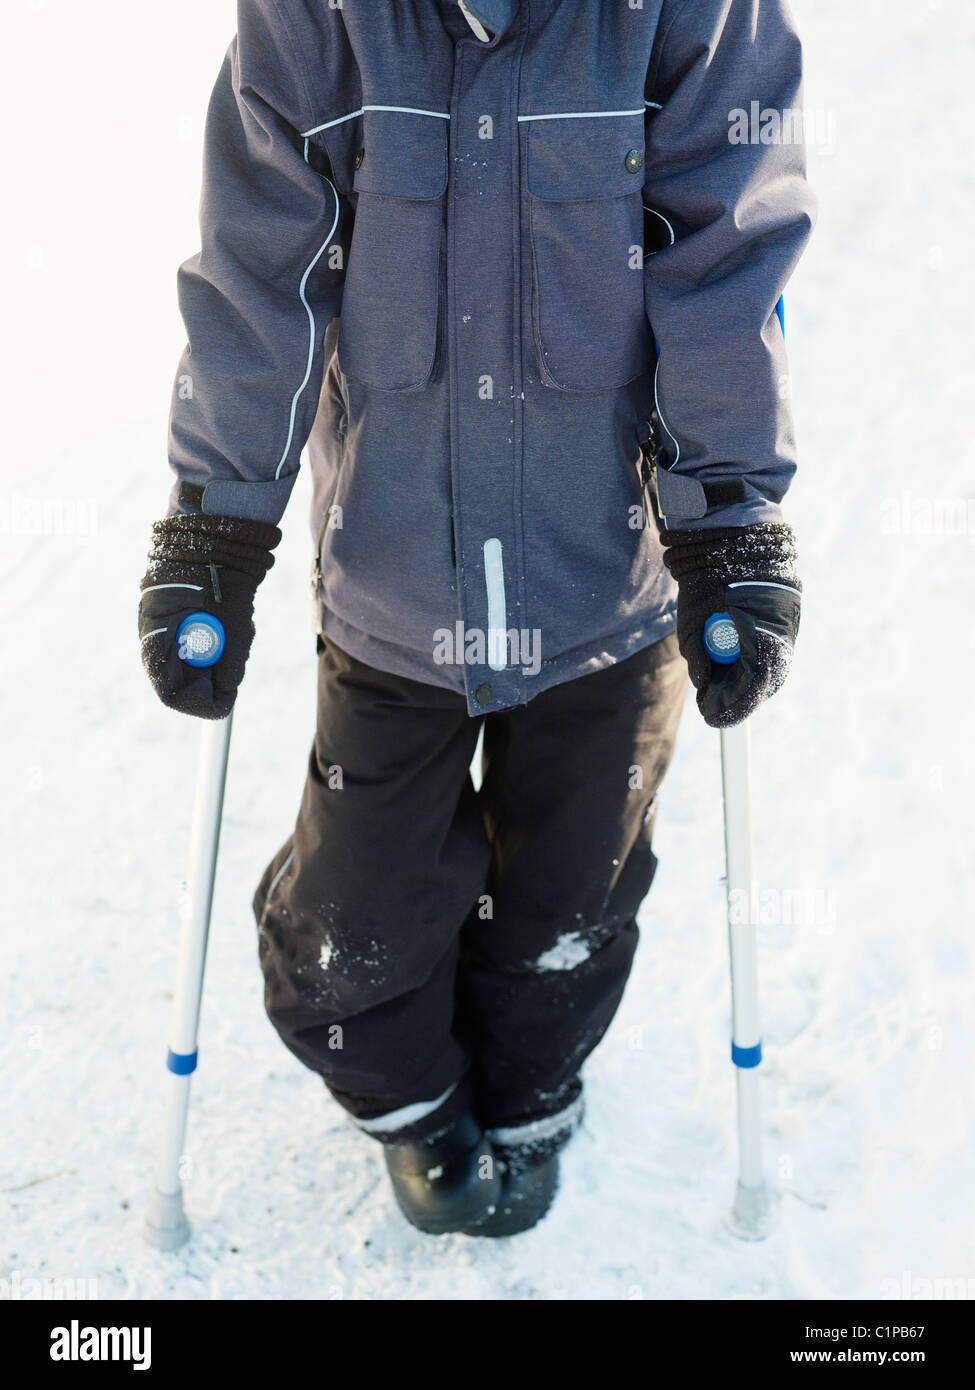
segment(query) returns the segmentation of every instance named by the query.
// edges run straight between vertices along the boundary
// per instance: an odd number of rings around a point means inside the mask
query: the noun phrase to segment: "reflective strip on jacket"
[[[800,46],[785,0],[467,0],[467,16],[454,0],[239,0],[238,29],[213,95],[207,125],[200,253],[180,269],[180,302],[190,340],[174,388],[169,454],[179,482],[170,505],[277,522],[283,514],[306,443],[313,473],[317,595],[323,631],[349,653],[375,666],[464,692],[472,715],[511,706],[550,686],[614,662],[673,630],[675,598],[644,489],[647,454],[657,453],[652,505],[672,528],[774,522],[796,464],[784,342],[775,307],[812,227],[814,203],[804,178]]]

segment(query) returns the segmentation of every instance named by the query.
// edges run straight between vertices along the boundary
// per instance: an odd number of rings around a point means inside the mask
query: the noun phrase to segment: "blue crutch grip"
[[[180,624],[176,633],[176,640],[179,657],[186,664],[195,668],[206,668],[214,665],[221,657],[225,648],[225,630],[219,619],[205,612],[195,612],[188,615]]]
[[[730,613],[712,613],[704,627],[704,648],[711,660],[722,666],[733,666],[741,654],[741,643],[739,639],[739,632],[733,622]]]
[[[741,652],[739,636],[733,621],[728,613],[720,612],[712,615],[705,623],[703,637],[705,648],[710,658],[719,665],[730,665],[739,659]]]

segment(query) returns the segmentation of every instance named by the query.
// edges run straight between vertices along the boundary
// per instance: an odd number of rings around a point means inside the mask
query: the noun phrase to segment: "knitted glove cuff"
[[[275,526],[248,519],[200,514],[175,514],[153,524],[149,561],[150,572],[161,564],[220,565],[236,569],[259,583],[275,562],[271,551],[281,541],[281,531]]]
[[[788,524],[778,523],[701,530],[679,531],[661,530],[660,538],[665,547],[664,562],[676,580],[698,571],[708,571],[710,577],[721,583],[760,580],[785,583],[801,589],[797,571],[798,555],[795,534]]]

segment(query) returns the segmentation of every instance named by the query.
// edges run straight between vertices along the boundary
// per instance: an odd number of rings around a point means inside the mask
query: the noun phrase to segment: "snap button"
[[[479,705],[486,705],[492,702],[493,694],[490,684],[484,683],[479,686],[476,691],[476,699]]]
[[[632,173],[639,172],[643,165],[643,155],[638,149],[632,149],[626,154],[625,161],[625,166],[628,171]]]
[[[364,148],[360,148],[355,155],[354,165],[355,171],[360,168],[364,158]]]

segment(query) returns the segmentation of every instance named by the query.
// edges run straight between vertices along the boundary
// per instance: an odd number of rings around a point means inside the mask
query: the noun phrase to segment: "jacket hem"
[[[531,698],[552,687],[596,672],[622,661],[676,631],[676,602],[649,618],[645,615],[626,627],[543,661],[537,675],[526,675],[524,679],[526,698],[518,703],[527,704]],[[325,607],[320,607],[320,632],[351,657],[377,669],[426,684],[448,689],[465,698],[464,667],[457,665],[439,665],[427,654],[377,638],[345,622]]]

